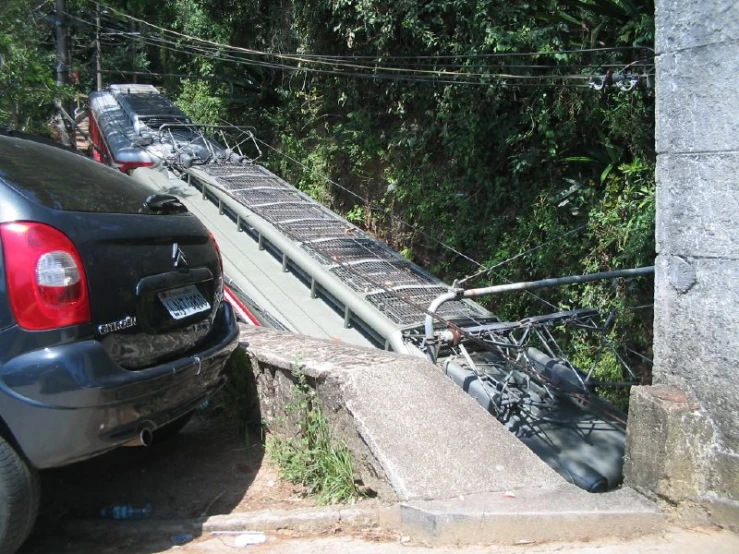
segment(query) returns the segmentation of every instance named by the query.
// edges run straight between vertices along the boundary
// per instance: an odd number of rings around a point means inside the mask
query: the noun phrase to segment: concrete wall
[[[565,487],[574,489],[501,425],[496,424],[488,412],[426,359],[317,339],[258,327],[242,326],[241,336],[255,374],[262,417],[269,429],[278,433],[287,405],[294,402],[292,391],[296,371],[306,377],[332,430],[351,450],[356,476],[383,500],[408,500],[453,498],[484,492]]]
[[[688,514],[739,527],[739,93],[736,86],[739,73],[739,3],[735,0],[657,0],[656,34],[657,112],[656,129],[657,163],[657,253],[655,290],[654,387],[638,387],[632,393],[626,464],[626,482],[644,493],[665,499]]]
[[[311,401],[319,405],[335,439],[344,443],[351,452],[354,475],[366,492],[375,492],[379,500],[377,518],[382,526],[427,544],[476,544],[601,539],[605,536],[630,538],[662,529],[665,517],[654,504],[627,487],[607,494],[591,494],[565,481],[427,359],[297,335],[270,329],[241,325],[241,345],[249,356],[257,385],[261,417],[271,435],[279,437],[295,436],[295,376],[307,385]],[[351,514],[342,508],[341,526]]]

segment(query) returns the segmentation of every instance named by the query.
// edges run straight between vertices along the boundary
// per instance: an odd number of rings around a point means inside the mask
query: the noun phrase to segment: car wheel
[[[34,524],[39,507],[40,489],[38,475],[35,469],[29,466],[9,443],[0,436],[0,552],[7,554],[12,554],[18,549],[28,536]]]
[[[172,438],[188,423],[194,414],[193,410],[154,431],[154,443]]]

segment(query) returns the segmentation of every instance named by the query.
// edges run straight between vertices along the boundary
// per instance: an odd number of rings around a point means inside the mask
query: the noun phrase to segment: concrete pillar
[[[653,387],[636,387],[632,392],[625,473],[626,483],[646,494],[662,498],[681,507],[698,507],[698,513],[717,523],[739,528],[739,90],[739,2],[735,0],[656,0],[656,44],[657,102],[656,125],[657,169],[657,253],[655,287],[654,356]]]

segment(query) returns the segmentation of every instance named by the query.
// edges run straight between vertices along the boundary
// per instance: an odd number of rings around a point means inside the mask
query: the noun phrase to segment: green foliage
[[[281,477],[305,486],[309,493],[315,495],[318,504],[330,504],[348,502],[361,496],[355,484],[351,456],[348,448],[333,437],[327,421],[318,405],[314,391],[308,384],[304,374],[297,373],[297,382],[293,389],[293,400],[288,406],[287,411],[296,421],[296,436],[288,438],[268,437],[267,446],[267,453],[277,464]]]
[[[365,216],[365,211],[363,207],[359,205],[355,205],[350,211],[346,213],[346,219],[351,222],[356,224],[363,223]]]
[[[41,10],[31,11],[26,0],[6,0],[0,8],[0,17],[3,22],[0,32],[0,126],[31,132],[49,133],[46,125],[51,113],[51,103],[54,97],[62,97],[63,91],[58,91],[55,83],[54,62],[54,53],[46,38],[53,27],[42,20],[50,12]]]
[[[175,99],[177,105],[195,121],[199,123],[216,125],[223,123],[227,116],[227,104],[221,95],[224,91],[223,85],[212,85],[204,81],[182,80],[179,94]]]

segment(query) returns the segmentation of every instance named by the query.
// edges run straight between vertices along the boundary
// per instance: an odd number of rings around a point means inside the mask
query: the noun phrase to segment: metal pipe
[[[540,280],[506,284],[476,289],[462,290],[453,290],[437,297],[430,305],[425,320],[425,338],[427,346],[427,354],[435,364],[436,354],[433,347],[435,340],[433,329],[433,321],[434,315],[441,305],[450,300],[458,300],[462,298],[471,298],[495,295],[516,291],[521,291],[553,287],[570,284],[582,283],[605,279],[641,276],[654,273],[654,266],[588,274]]]
[[[433,315],[442,304],[448,301],[458,299],[461,292],[461,290],[450,291],[441,295],[434,300],[429,307],[428,312],[425,318],[425,340],[427,347],[427,352],[426,352],[432,363],[436,363],[436,353],[433,345],[435,341],[433,329]]]
[[[640,276],[654,273],[654,266],[638,268],[571,276],[559,278],[553,278],[536,281],[523,282],[500,285],[477,289],[470,289],[462,292],[461,297],[466,298],[494,295],[514,291],[519,291],[553,287],[570,284],[581,283],[605,279]]]
[[[141,429],[136,437],[123,444],[122,446],[129,447],[146,447],[150,446],[153,442],[154,435],[152,430],[147,423]]]

